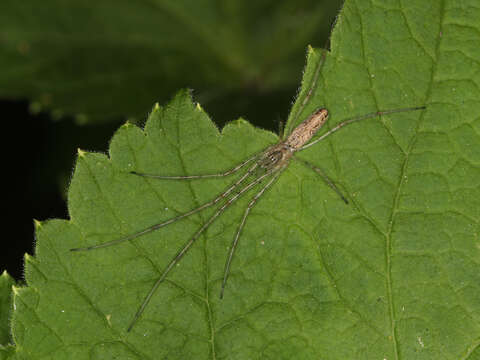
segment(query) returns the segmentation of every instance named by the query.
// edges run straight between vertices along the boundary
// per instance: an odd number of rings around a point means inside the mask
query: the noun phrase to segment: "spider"
[[[131,172],[132,175],[163,180],[179,180],[184,181],[211,178],[227,177],[237,173],[249,163],[248,169],[224,191],[213,199],[191,210],[127,236],[110,241],[86,247],[69,249],[74,252],[93,250],[111,246],[140,237],[213,206],[218,204],[217,210],[208,218],[168,264],[145,297],[134,316],[127,329],[128,333],[139,319],[157,289],[173,268],[189,250],[204,231],[228,208],[243,195],[251,189],[258,187],[257,191],[246,207],[235,234],[225,265],[223,278],[220,291],[220,299],[223,297],[235,251],[248,216],[251,210],[266,191],[271,187],[294,158],[319,174],[330,188],[338,194],[345,204],[348,204],[348,200],[337,187],[320,168],[295,156],[296,152],[301,151],[312,146],[346,126],[355,122],[379,116],[396,113],[421,110],[427,107],[419,106],[373,112],[344,120],[316,139],[312,140],[328,119],[329,113],[326,108],[318,108],[307,119],[302,122],[283,140],[259,153],[254,155],[227,171],[215,174],[176,176],[167,176],[135,172]],[[295,122],[309,100],[315,88],[327,51],[325,50],[315,70],[312,83],[293,120]]]

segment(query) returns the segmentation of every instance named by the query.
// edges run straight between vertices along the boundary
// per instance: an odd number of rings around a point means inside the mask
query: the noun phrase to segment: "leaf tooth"
[[[79,157],[84,158],[86,154],[86,151],[84,151],[79,148],[77,148],[77,152]]]
[[[199,105],[201,104],[197,102],[196,105],[196,110],[203,112],[204,111],[201,105]]]
[[[27,253],[24,254],[24,259],[25,263],[33,263],[35,262],[35,258]]]
[[[42,223],[42,222],[36,219],[33,219],[35,229],[37,230],[41,228],[43,224]]]

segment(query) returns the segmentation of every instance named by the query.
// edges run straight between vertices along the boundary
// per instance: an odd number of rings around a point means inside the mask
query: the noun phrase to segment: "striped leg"
[[[298,160],[305,165],[319,174],[323,179],[326,183],[328,185],[338,194],[343,201],[347,204],[349,203],[345,196],[344,196],[334,183],[326,174],[322,169],[314,165],[309,162],[298,157],[294,159]]]
[[[292,124],[297,124],[297,121],[302,112],[309,101],[311,96],[316,88],[318,79],[322,68],[325,61],[326,57],[328,51],[325,45],[325,49],[321,49],[322,53],[321,52],[321,57],[317,66],[314,73],[310,86],[305,97],[300,104],[298,109],[295,114],[293,118],[289,123]],[[328,39],[326,44],[328,44]]]
[[[371,118],[378,116],[386,115],[396,113],[421,110],[426,109],[426,106],[419,106],[421,107],[416,107],[397,109],[388,110],[369,113],[364,115],[348,119],[341,122],[324,134],[315,140],[307,144],[298,150],[300,151],[312,146],[340,129],[345,126],[355,122]]]
[[[203,179],[208,178],[223,177],[228,176],[236,172],[245,166],[245,165],[258,157],[258,155],[256,154],[241,163],[235,167],[222,173],[213,174],[199,175],[174,176],[168,176],[140,173],[133,171],[130,173],[140,176],[154,178],[158,179],[173,180]]]
[[[214,199],[200,206],[185,213],[179,215],[166,221],[149,227],[136,233],[117,239],[100,244],[79,248],[73,248],[69,250],[75,252],[80,251],[85,251],[107,247],[121,243],[126,241],[131,240],[154,231],[192,215],[206,208],[213,206],[226,197],[248,177],[252,174],[254,170],[259,166],[256,162],[249,168],[247,172],[225,191]],[[243,165],[247,163],[245,162]]]
[[[224,290],[228,278],[231,262],[239,240],[242,231],[246,221],[246,219],[250,211],[259,199],[263,194],[274,182],[279,176],[284,169],[280,169],[268,182],[252,199],[249,203],[245,211],[236,233],[234,240],[232,243],[231,249],[225,266],[224,275],[220,295],[220,299],[223,299]]]
[[[245,186],[237,193],[230,198],[221,206],[193,236],[173,259],[165,269],[145,298],[142,304],[135,315],[127,330],[130,331],[141,315],[158,287],[164,280],[173,267],[176,265],[187,252],[199,237],[213,222],[216,219],[233,203],[243,194],[272,174],[274,170],[270,170]]]

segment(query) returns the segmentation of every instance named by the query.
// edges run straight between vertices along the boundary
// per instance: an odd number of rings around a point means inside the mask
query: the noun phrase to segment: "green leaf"
[[[15,348],[11,345],[4,346],[0,345],[0,360],[6,360],[15,356]]]
[[[10,321],[12,314],[12,287],[15,283],[14,279],[5,271],[0,276],[0,360],[5,360],[15,355],[15,347],[10,343],[12,342],[11,333]]]
[[[11,342],[10,327],[10,320],[12,309],[12,287],[15,283],[13,278],[5,271],[0,275],[0,349],[4,346]]]
[[[305,44],[312,41],[321,44],[333,18],[341,5],[339,1],[276,1],[266,0],[251,2],[239,0],[224,2],[210,0],[198,2],[185,0],[135,2],[123,0],[93,2],[48,0],[40,2],[33,0],[3,0],[0,9],[0,97],[28,97],[32,99],[32,110],[51,109],[55,118],[65,114],[75,114],[79,122],[96,122],[128,117],[144,118],[149,107],[156,101],[166,102],[173,92],[183,87],[194,88],[203,105],[223,119],[222,123],[244,110],[258,120],[266,115],[259,104],[267,103],[274,105],[280,96],[285,104],[280,106],[286,114],[302,66]]]
[[[480,359],[480,351],[480,137],[480,51],[476,45],[480,29],[480,9],[473,3],[412,1],[405,3],[347,0],[332,35],[331,53],[327,54],[318,85],[300,115],[296,116],[312,82],[322,51],[310,49],[302,89],[287,126],[287,132],[322,105],[330,111],[329,129],[349,117],[387,109],[426,105],[428,109],[368,119],[348,126],[321,142],[296,155],[322,167],[351,201],[346,206],[318,175],[295,160],[252,209],[240,239],[223,300],[218,299],[225,262],[233,237],[253,191],[233,205],[207,229],[157,290],[139,321],[130,332],[125,331],[142,301],[170,260],[215,210],[210,209],[146,235],[112,247],[72,254],[69,249],[118,239],[189,210],[215,197],[234,180],[226,178],[179,181],[151,179],[132,175],[131,171],[169,175],[217,173],[228,169],[279,140],[275,134],[257,129],[242,119],[228,124],[220,133],[200,107],[192,103],[186,90],[177,94],[167,106],[153,108],[144,130],[127,123],[114,134],[108,155],[80,151],[69,191],[70,220],[53,220],[37,224],[36,258],[26,256],[26,288],[16,289],[13,329],[17,359],[165,359]]]

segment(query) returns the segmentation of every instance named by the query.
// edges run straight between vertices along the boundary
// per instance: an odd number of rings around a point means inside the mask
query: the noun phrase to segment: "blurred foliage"
[[[266,0],[247,2],[240,0],[221,2],[211,0],[199,2],[185,0],[172,2],[156,1],[137,2],[104,0],[95,2],[49,0],[44,2],[4,0],[0,12],[0,67],[5,70],[0,73],[0,97],[29,97],[32,111],[51,110],[53,117],[60,119],[66,114],[73,115],[78,123],[93,123],[116,120],[127,117],[144,120],[153,102],[165,103],[178,89],[187,87],[194,90],[194,97],[220,125],[242,116],[254,123],[268,128],[272,128],[272,118],[286,117],[300,79],[308,43],[320,48],[324,45],[341,2],[307,0],[297,1],[276,1]]]

